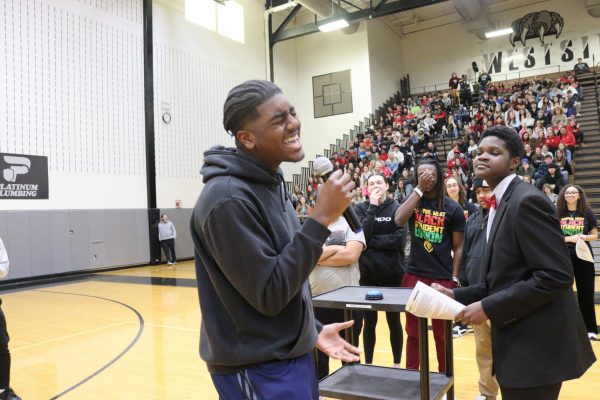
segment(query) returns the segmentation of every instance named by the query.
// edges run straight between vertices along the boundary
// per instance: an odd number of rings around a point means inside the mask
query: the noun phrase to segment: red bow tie
[[[494,210],[497,206],[496,201],[496,196],[494,195],[491,196],[483,200],[484,202],[488,207],[490,209],[494,208]]]

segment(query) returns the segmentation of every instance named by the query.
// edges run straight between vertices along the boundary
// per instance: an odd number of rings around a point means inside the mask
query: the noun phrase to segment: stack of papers
[[[434,289],[420,281],[419,280],[410,295],[406,305],[406,311],[416,316],[426,318],[450,320],[454,320],[456,316],[465,306],[435,289]]]

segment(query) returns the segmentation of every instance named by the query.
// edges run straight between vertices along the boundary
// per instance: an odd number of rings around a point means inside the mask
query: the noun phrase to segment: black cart
[[[451,321],[445,321],[445,340],[446,374],[429,372],[427,318],[418,318],[420,371],[383,367],[354,363],[345,365],[319,382],[319,395],[345,400],[394,400],[403,399],[420,400],[440,399],[446,394],[447,400],[454,400],[452,325]],[[344,309],[346,321],[352,319],[352,310],[404,312],[412,288],[391,288],[356,286],[347,286],[313,297],[313,306],[318,307]],[[381,291],[385,297],[381,300],[371,301],[365,299],[366,292],[373,289]],[[347,329],[345,333],[347,341],[351,342],[353,329]]]

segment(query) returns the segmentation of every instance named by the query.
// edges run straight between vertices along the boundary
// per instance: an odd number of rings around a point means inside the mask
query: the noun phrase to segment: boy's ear
[[[236,134],[236,138],[240,145],[247,150],[251,150],[254,149],[255,145],[255,138],[254,134],[250,131],[243,130],[239,130]]]
[[[521,158],[519,157],[513,157],[511,160],[511,170],[516,171],[521,163]]]

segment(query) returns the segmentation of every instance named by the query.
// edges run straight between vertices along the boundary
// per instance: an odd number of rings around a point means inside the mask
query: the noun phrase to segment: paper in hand
[[[594,259],[589,247],[586,242],[582,239],[578,239],[575,248],[577,257],[581,259],[582,260],[594,263]]]
[[[406,305],[406,311],[419,317],[438,319],[454,320],[455,317],[465,306],[451,298],[427,285],[419,280],[410,295]]]

